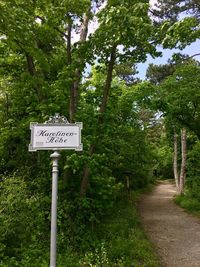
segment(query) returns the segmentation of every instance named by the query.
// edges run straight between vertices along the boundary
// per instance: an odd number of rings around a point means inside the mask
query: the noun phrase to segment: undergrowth
[[[158,267],[159,264],[153,252],[152,248],[143,231],[137,214],[135,206],[136,200],[136,194],[131,194],[129,198],[125,196],[116,206],[109,218],[107,217],[99,226],[96,230],[96,233],[98,237],[99,244],[94,250],[89,252],[85,254],[81,261],[81,265],[76,266],[107,267],[140,267]]]
[[[150,243],[147,239],[143,231],[135,208],[136,198],[136,194],[130,193],[132,194],[128,197],[124,195],[116,204],[109,217],[107,216],[97,225],[93,231],[97,241],[95,244],[91,244],[91,248],[83,253],[74,251],[74,248],[68,248],[64,253],[60,254],[58,252],[57,265],[59,267],[158,267],[160,266],[154,254]],[[27,249],[26,256],[20,262],[13,258],[4,259],[3,263],[0,260],[0,266],[7,267],[13,267],[17,266],[24,267],[49,267],[49,255],[45,254],[45,253],[39,257],[36,257],[33,250],[29,251]]]
[[[200,201],[198,199],[191,197],[186,194],[186,195],[183,194],[181,195],[176,196],[174,200],[176,204],[180,205],[183,208],[189,212],[195,215],[200,217]]]

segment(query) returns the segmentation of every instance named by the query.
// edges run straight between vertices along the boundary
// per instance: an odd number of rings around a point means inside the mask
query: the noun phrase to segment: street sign
[[[81,137],[82,123],[78,122],[73,124],[67,123],[68,124],[60,123],[46,123],[42,124],[36,123],[32,123],[30,124],[31,134],[31,142],[29,146],[29,151],[46,150],[56,150],[73,149],[77,151],[82,151],[83,147],[81,141]]]
[[[52,160],[52,192],[51,215],[51,230],[50,253],[50,267],[56,267],[57,247],[57,217],[58,181],[58,162],[60,155],[59,150],[67,149],[71,149],[79,151],[82,151],[83,147],[81,142],[81,138],[82,122],[78,122],[71,125],[64,116],[60,116],[57,112],[55,115],[50,117],[48,121],[42,124],[35,122],[30,123],[31,135],[31,142],[29,145],[29,151],[46,150],[54,150],[54,152],[50,157]]]

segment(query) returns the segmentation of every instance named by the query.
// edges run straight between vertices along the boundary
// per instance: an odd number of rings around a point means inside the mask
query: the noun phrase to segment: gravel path
[[[138,207],[142,223],[146,231],[147,235],[154,245],[156,251],[163,267],[200,267],[200,219],[188,214],[173,202],[173,197],[176,193],[175,186],[168,182],[160,182],[151,193],[142,196]]]

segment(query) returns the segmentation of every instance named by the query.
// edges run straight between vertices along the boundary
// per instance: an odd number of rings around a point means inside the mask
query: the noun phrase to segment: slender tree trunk
[[[179,181],[178,168],[177,164],[178,160],[178,136],[175,130],[174,131],[174,148],[173,163],[174,175],[176,187],[179,192]]]
[[[82,63],[80,59],[78,60],[81,62],[77,62],[77,65],[81,66],[75,69],[74,77],[74,80],[70,89],[70,99],[69,112],[70,122],[72,122],[74,121],[74,117],[77,109],[78,97],[78,91],[81,78],[82,70],[81,63]],[[83,21],[81,26],[80,37],[79,42],[80,44],[86,41],[87,36],[88,32],[89,14],[87,14],[91,11],[87,11],[89,12],[83,16]],[[70,58],[70,63],[71,65],[71,57],[69,55],[72,55],[71,54],[69,50],[71,50],[71,42],[70,44],[68,39],[68,45],[67,44],[68,50],[68,59]],[[71,36],[71,30],[70,32],[70,38]],[[68,33],[68,37],[69,39],[69,31]]]
[[[89,14],[88,14],[90,11],[90,9],[86,15],[85,13],[83,17],[83,22],[81,26],[80,38],[79,42],[84,42],[86,40],[88,32],[89,16]]]
[[[107,104],[109,92],[111,86],[112,80],[112,75],[115,63],[116,55],[116,46],[117,45],[113,46],[111,52],[110,59],[108,67],[106,82],[104,88],[104,90],[102,102],[100,108],[100,113],[103,114],[105,112]]]
[[[27,53],[26,54],[27,63],[29,74],[30,72],[31,76],[36,76],[36,71],[33,59],[31,55]]]
[[[114,47],[112,48],[110,58],[108,66],[107,75],[105,84],[104,89],[102,102],[100,107],[100,111],[99,111],[101,116],[99,117],[98,124],[96,132],[96,141],[95,145],[94,142],[90,147],[90,156],[92,156],[94,154],[98,140],[98,135],[97,137],[98,131],[98,126],[102,125],[103,123],[103,119],[102,115],[103,115],[106,109],[108,100],[109,92],[111,87],[113,70],[114,68],[116,56],[116,46],[112,46]],[[83,177],[81,183],[80,192],[80,196],[83,197],[86,193],[88,186],[89,180],[89,176],[90,172],[88,164],[86,164],[83,171]]]
[[[183,193],[185,183],[186,171],[186,164],[187,152],[186,141],[187,133],[185,128],[183,128],[181,132],[181,143],[182,157],[181,168],[180,177],[179,192],[182,193]]]
[[[29,53],[25,53],[26,58],[27,62],[27,67],[29,72],[31,76],[36,77],[37,77],[37,73],[34,62],[33,58]],[[34,89],[39,101],[42,101],[43,97],[38,84],[35,84],[34,87]]]
[[[72,25],[72,21],[70,16],[68,19],[67,34],[67,64],[70,65],[72,61],[71,50],[71,39]]]
[[[126,189],[128,196],[130,192],[130,177],[128,175],[125,177],[126,181]]]
[[[5,115],[6,119],[6,121],[9,117],[9,98],[8,93],[5,93],[6,101],[6,117]]]
[[[70,108],[69,112],[70,122],[72,122],[74,121],[74,117],[77,109],[78,99],[78,92],[81,76],[81,71],[78,67],[75,71],[74,78],[74,80],[70,89],[70,105],[69,109]]]
[[[90,170],[88,165],[87,163],[84,167],[83,173],[83,177],[81,183],[80,191],[80,195],[81,197],[85,196],[88,186],[89,180]]]

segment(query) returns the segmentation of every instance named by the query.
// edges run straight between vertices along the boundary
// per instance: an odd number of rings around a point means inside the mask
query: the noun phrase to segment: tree
[[[162,0],[158,0],[156,6],[159,10],[159,14],[157,13],[161,18],[164,18],[177,21],[180,15],[183,14],[192,15],[199,19],[200,17],[199,18],[200,5],[198,0],[185,0],[187,1],[181,0],[168,0],[166,1]]]
[[[166,113],[170,113],[179,123],[185,127],[187,127],[190,131],[194,132],[199,139],[199,126],[198,128],[200,118],[199,115],[199,85],[200,69],[198,65],[192,64],[187,64],[187,63],[178,67],[174,73],[167,79],[163,82],[162,86],[163,94],[162,96],[165,103],[166,103],[165,110]]]
[[[192,131],[198,135],[198,130],[195,128],[197,127],[199,118],[198,117],[199,96],[198,83],[199,74],[198,73],[199,69],[198,65],[192,64],[185,64],[180,66],[175,70],[174,74],[164,81],[161,85],[164,91],[165,99],[165,114],[170,114],[174,120],[184,127],[181,132],[181,142],[182,160],[181,167],[180,176],[178,176],[177,167],[177,134],[175,130],[174,135],[174,172],[176,184],[178,189],[181,194],[184,188],[186,171],[186,131],[185,127]]]
[[[176,187],[179,193],[182,194],[184,190],[185,185],[186,173],[186,165],[187,151],[186,146],[187,148],[186,139],[187,137],[186,130],[184,127],[181,131],[181,161],[180,174],[179,176],[178,167],[178,136],[176,132],[174,132],[174,157],[173,159],[174,175]]]
[[[199,74],[197,74],[199,70],[198,63],[194,62],[190,62],[178,65],[173,69],[173,73],[166,78],[161,82],[159,86],[161,90],[159,94],[159,102],[160,100],[159,108],[170,121],[173,126],[172,131],[174,131],[174,175],[177,187],[177,188],[181,194],[184,188],[186,171],[186,128],[191,131],[192,131],[198,135],[198,130],[196,130],[198,118],[198,98],[199,100],[198,93],[198,82]],[[181,131],[181,143],[182,159],[180,177],[178,173],[178,167],[177,162],[178,158],[177,154],[178,149],[177,142],[177,127],[183,127]],[[157,67],[157,73],[163,69],[161,68]]]
[[[117,62],[121,63],[130,59],[135,63],[138,62],[145,61],[147,53],[157,56],[156,50],[154,45],[150,43],[153,37],[153,26],[148,15],[148,4],[144,1],[137,1],[133,4],[128,1],[124,1],[123,4],[118,1],[112,1],[107,4],[106,8],[101,11],[99,15],[99,20],[100,24],[92,39],[91,40],[94,47],[94,52],[97,56],[99,62],[106,62],[107,73],[103,92],[102,101],[99,108],[99,118],[97,132],[99,127],[103,124],[103,116],[106,111],[107,104],[110,91],[114,67]],[[84,169],[80,192],[81,196],[85,195],[88,186],[89,170],[87,164]],[[90,147],[90,156],[94,153],[96,144],[92,143]],[[123,51],[122,53],[118,47],[123,46]],[[106,46],[102,49],[102,43]],[[94,143],[98,142],[96,139]]]
[[[159,31],[158,40],[161,35],[160,44],[165,48],[177,48],[181,50],[185,48],[186,46],[199,39],[200,34],[199,21],[199,10],[200,6],[197,0],[188,1],[172,0],[162,1],[164,0],[158,0],[155,6],[151,8],[151,13],[154,19],[154,24],[159,26],[162,24]]]
[[[170,78],[174,76],[178,79],[177,70],[179,68],[181,68],[181,64],[176,63],[176,65],[171,63],[167,65],[159,66],[150,65],[147,74],[150,79],[156,84],[158,84],[158,88],[162,88],[160,94],[158,91],[159,102],[158,106],[161,111],[164,112],[164,116],[167,118],[168,124],[166,124],[171,131],[174,137],[173,143],[174,153],[173,160],[174,172],[174,176],[176,184],[177,189],[181,194],[183,191],[185,182],[186,170],[186,130],[184,127],[181,131],[181,150],[182,156],[181,158],[180,177],[178,171],[178,136],[177,132],[181,125],[179,122],[177,125],[177,117],[172,114],[170,108],[166,108],[170,105],[174,105],[174,101],[173,103],[163,97],[164,95],[169,97],[169,91],[162,87]],[[170,86],[170,90],[174,90],[173,83]],[[175,90],[180,93],[181,88],[176,88]]]
[[[148,53],[155,57],[161,54],[156,51],[156,46],[166,37],[166,33],[172,36],[178,42],[179,35],[174,36],[172,30],[168,31],[166,24],[162,27],[153,23],[152,18],[149,14],[149,6],[147,0],[126,0],[92,1],[86,0],[79,2],[74,0],[54,1],[44,1],[2,0],[0,4],[1,13],[0,26],[1,37],[0,41],[1,63],[0,112],[0,171],[6,179],[8,175],[14,180],[15,172],[25,183],[23,192],[27,192],[27,196],[31,199],[36,195],[44,194],[44,199],[49,199],[50,186],[49,159],[46,152],[32,154],[27,151],[30,138],[29,125],[31,121],[45,122],[51,114],[58,112],[74,121],[83,121],[84,126],[83,135],[84,151],[78,154],[70,151],[63,151],[60,163],[60,174],[59,189],[60,205],[58,214],[59,222],[59,237],[63,251],[67,246],[84,250],[92,240],[93,236],[90,231],[98,223],[102,216],[111,210],[122,186],[124,172],[130,171],[134,174],[130,178],[131,186],[140,187],[145,185],[151,175],[154,163],[152,149],[147,142],[153,135],[151,131],[155,122],[155,114],[147,106],[153,98],[145,93],[152,92],[152,87],[145,83],[139,86],[137,82],[127,87],[122,80],[127,80],[123,72],[118,67],[128,66],[128,75],[131,65],[145,61]],[[89,34],[89,25],[96,21],[94,32]],[[49,222],[49,211],[45,211],[45,227]],[[193,26],[193,21],[184,27],[184,33]],[[167,36],[166,46],[173,43],[167,43],[170,38]],[[91,71],[85,66],[92,65]],[[28,212],[28,219],[32,215]]]
[[[152,83],[156,85],[158,85],[166,78],[170,75],[172,75],[175,70],[175,66],[174,64],[170,64],[170,61],[168,64],[160,65],[149,64],[148,68],[147,69],[146,76],[147,80],[148,80]]]

